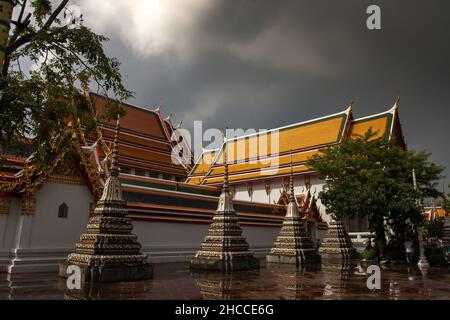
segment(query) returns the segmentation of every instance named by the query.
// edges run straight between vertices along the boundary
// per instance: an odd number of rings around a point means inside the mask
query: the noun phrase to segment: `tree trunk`
[[[375,232],[375,237],[374,242],[378,249],[379,254],[380,258],[384,256],[384,251],[386,246],[386,242],[384,225],[384,221],[382,220],[380,221],[373,221],[369,222],[371,232]]]

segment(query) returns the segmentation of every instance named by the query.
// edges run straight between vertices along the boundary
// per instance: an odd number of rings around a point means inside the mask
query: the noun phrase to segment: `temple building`
[[[318,194],[323,188],[325,181],[320,179],[306,164],[307,159],[319,152],[321,148],[336,145],[355,135],[363,135],[370,129],[377,134],[373,138],[382,138],[388,141],[395,141],[401,148],[406,148],[401,128],[398,112],[398,98],[392,108],[384,112],[362,118],[354,118],[352,104],[341,112],[327,116],[249,135],[240,136],[230,140],[228,147],[234,155],[234,161],[229,163],[229,176],[230,186],[236,200],[250,201],[254,203],[277,204],[287,205],[288,201],[287,195],[290,169],[290,156],[292,152],[293,165],[295,198],[302,211],[302,215],[308,222],[312,236],[317,239],[323,237],[329,218],[326,214],[325,209],[318,198]],[[223,144],[220,148],[212,150],[205,150],[196,162],[187,179],[187,183],[194,185],[211,186],[221,185],[223,181]],[[368,231],[367,221],[358,218],[344,222],[347,231],[352,232]]]
[[[49,154],[50,165],[43,167],[34,161],[28,141],[24,139],[24,148],[13,150],[0,147],[0,155],[3,161],[0,167],[0,271],[8,273],[57,271],[59,262],[65,260],[83,233],[97,202],[101,196],[109,169],[104,164],[105,155],[110,153],[115,130],[115,121],[99,123],[95,134],[85,136],[82,123],[72,118],[64,132],[52,141],[53,150]],[[186,142],[175,133],[178,126],[173,126],[169,117],[164,117],[159,107],[153,110],[124,103],[126,115],[121,118],[119,153],[120,180],[128,212],[133,224],[133,233],[140,239],[142,253],[148,256],[148,262],[188,261],[193,257],[207,232],[218,205],[224,174],[223,148],[206,151],[192,166],[174,162],[172,151],[177,144]],[[317,195],[325,183],[305,166],[305,161],[324,147],[338,144],[354,134],[363,134],[370,128],[386,140],[395,139],[400,146],[405,147],[396,104],[391,110],[375,115],[354,120],[351,107],[333,115],[291,125],[250,136],[239,137],[228,140],[230,150],[238,159],[229,163],[229,179],[234,208],[245,237],[256,257],[264,257],[270,250],[279,232],[286,211],[290,165],[290,152],[292,151],[295,199],[311,236],[317,243],[326,233],[329,220]],[[270,150],[260,153],[249,153],[251,141],[264,135],[268,136],[279,133],[279,145],[276,151]],[[90,93],[89,98],[99,115],[105,110],[106,98]],[[368,230],[365,221],[347,221],[345,226],[349,232]],[[188,145],[183,145],[183,152],[176,155],[179,160],[193,158]],[[254,158],[274,160],[275,168],[270,162],[250,162]]]
[[[57,271],[59,262],[64,261],[79,240],[100,197],[107,175],[107,168],[103,166],[105,153],[110,152],[115,130],[115,121],[100,124],[98,130],[98,137],[84,136],[81,124],[75,120],[68,123],[66,130],[52,141],[53,150],[48,155],[50,164],[45,168],[34,162],[29,142],[24,140],[24,148],[15,151],[0,147],[0,153],[4,161],[0,169],[0,272],[15,273]],[[200,186],[184,183],[190,168],[172,162],[171,153],[174,143],[170,138],[173,127],[169,118],[163,118],[159,107],[155,111],[130,105],[123,105],[127,115],[121,117],[119,153],[120,180],[124,197],[127,201],[127,209],[133,224],[133,232],[138,238],[142,246],[142,253],[147,255],[150,262],[186,261],[192,258],[206,234],[218,204],[221,190],[218,186]],[[238,200],[233,203],[243,231],[257,257],[263,257],[272,245],[281,224],[285,209],[284,205],[258,204]],[[105,98],[93,94],[89,97],[100,113],[104,108]]]

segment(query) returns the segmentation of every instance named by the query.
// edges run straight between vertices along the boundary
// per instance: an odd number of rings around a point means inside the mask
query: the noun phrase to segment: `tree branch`
[[[10,55],[19,48],[24,45],[32,41],[34,37],[50,27],[57,17],[61,12],[70,0],[62,0],[58,6],[53,12],[47,20],[42,28],[37,32],[31,32],[24,35],[18,38],[23,29],[26,29],[31,20],[31,13],[28,14],[24,20],[21,28],[17,27],[15,32],[11,38],[9,43],[10,43],[6,51],[4,62],[2,70],[2,75],[6,77],[9,68],[10,62]],[[24,8],[26,1],[24,0],[22,9]]]
[[[54,21],[67,4],[69,0],[63,0],[58,6],[55,10],[50,16],[47,20],[43,27],[43,29],[45,29],[49,28]]]
[[[20,13],[18,18],[18,22],[21,23],[22,23],[22,20],[26,5],[27,1],[28,0],[24,0],[22,3],[22,5]]]

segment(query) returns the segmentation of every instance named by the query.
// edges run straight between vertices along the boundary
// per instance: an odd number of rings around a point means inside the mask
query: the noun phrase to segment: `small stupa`
[[[443,236],[442,238],[444,246],[449,247],[450,247],[450,216],[445,216],[444,219],[445,219]]]
[[[229,271],[254,269],[259,268],[259,260],[254,257],[253,252],[249,251],[249,246],[246,240],[242,235],[242,231],[234,208],[228,180],[228,144],[224,135],[224,180],[221,194],[219,200],[218,207],[213,217],[213,221],[203,242],[200,249],[191,261],[190,266],[191,269],[215,270],[224,272]]]
[[[320,263],[320,257],[317,252],[314,244],[307,234],[304,223],[301,219],[299,212],[299,209],[294,197],[293,173],[292,166],[292,154],[291,156],[291,169],[289,183],[290,192],[289,193],[289,202],[287,208],[285,217],[282,224],[280,232],[271,251],[266,257],[266,261],[270,263],[286,263],[299,265],[315,263]]]
[[[67,277],[66,268],[70,265],[75,265],[81,268],[82,281],[101,282],[113,282],[143,280],[151,278],[153,273],[152,266],[146,262],[146,255],[140,253],[141,245],[137,240],[137,236],[131,233],[133,227],[131,219],[127,217],[128,211],[122,192],[119,176],[119,147],[119,120],[118,118],[111,157],[111,168],[104,187],[103,193],[95,208],[94,213],[87,225],[87,231],[80,236],[80,240],[75,247],[75,253],[69,254],[67,262],[60,265],[60,276]]]
[[[329,228],[325,236],[319,249],[319,253],[321,256],[322,260],[337,261],[335,262],[344,261],[358,259],[359,257],[356,248],[353,247],[353,244],[341,221],[337,221],[333,219],[329,224]]]

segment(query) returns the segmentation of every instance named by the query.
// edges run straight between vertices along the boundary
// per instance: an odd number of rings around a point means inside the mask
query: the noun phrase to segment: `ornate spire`
[[[293,171],[292,154],[292,149],[290,152],[290,176],[289,185],[290,189],[289,200],[291,202],[295,202],[294,188],[293,179]]]
[[[293,169],[292,152],[291,150],[290,157],[289,202],[286,210],[286,214],[278,236],[271,251],[266,257],[267,262],[285,263],[296,264],[316,263],[320,261],[320,257],[315,250],[314,244],[307,234],[303,221],[300,218],[299,209],[295,199],[293,179]]]
[[[106,181],[102,196],[100,201],[107,202],[115,201],[120,202],[125,202],[122,195],[122,191],[119,176],[119,137],[120,125],[119,116],[118,116],[112,150],[111,155],[111,166],[109,174]]]
[[[119,154],[119,142],[120,122],[120,116],[118,115],[116,124],[115,135],[113,144],[113,148],[111,158],[111,175],[114,176],[119,176],[119,158],[118,160]]]
[[[206,269],[226,271],[237,270],[254,269],[259,267],[259,261],[253,255],[246,240],[242,235],[242,230],[239,224],[239,220],[233,207],[232,195],[229,189],[228,174],[228,149],[225,134],[223,134],[224,146],[223,144],[224,162],[224,180],[221,194],[219,198],[218,207],[213,217],[213,221],[209,228],[208,233],[199,250],[191,261],[190,265],[191,269]]]
[[[226,130],[225,133],[221,133],[223,134],[224,150],[224,175],[223,190],[224,192],[228,192],[229,190],[229,184],[228,173],[229,175],[228,168],[228,142],[226,136]]]
[[[224,158],[224,180],[222,188],[222,192],[219,199],[219,202],[217,210],[219,212],[229,212],[233,211],[234,213],[234,209],[232,201],[232,197],[229,186],[229,182],[228,175],[229,175],[228,168],[228,142],[224,133],[223,134],[223,138],[224,144],[223,148]]]
[[[289,192],[289,201],[288,206],[286,212],[286,217],[293,218],[298,218],[299,216],[299,209],[295,199],[294,189],[293,176],[292,154],[292,152],[291,151],[290,158],[290,170],[289,187],[290,191]]]
[[[147,257],[140,253],[141,246],[136,235],[132,234],[132,222],[128,216],[128,210],[126,206],[126,201],[123,197],[119,175],[119,118],[118,116],[111,156],[111,168],[105,184],[102,196],[97,203],[94,213],[87,226],[87,231],[80,236],[80,240],[76,245],[76,253],[68,255],[68,264],[76,264],[83,268],[86,281],[125,281],[147,279],[152,276],[152,268],[146,261]]]

